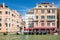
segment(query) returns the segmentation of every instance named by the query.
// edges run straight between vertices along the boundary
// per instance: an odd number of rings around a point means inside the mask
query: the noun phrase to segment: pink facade
[[[30,11],[33,10],[33,13],[32,14],[34,15],[34,17],[32,21],[34,23],[34,26],[32,27],[31,26],[28,26],[28,28],[27,27],[24,29],[25,31],[27,30],[27,33],[28,31],[33,31],[33,32],[41,33],[41,31],[43,32],[44,30],[47,33],[47,31],[50,31],[48,33],[53,33],[53,32],[56,32],[57,29],[57,8],[54,6],[54,4],[49,4],[49,3],[42,3],[42,4],[37,4],[36,7],[33,8]],[[31,12],[30,13],[31,13]],[[28,13],[29,14],[29,13]],[[29,18],[29,17],[28,18]]]
[[[0,6],[0,32],[15,32],[20,31],[20,30],[22,19],[21,15],[15,10],[10,10],[7,5],[6,7],[4,3],[1,5]]]

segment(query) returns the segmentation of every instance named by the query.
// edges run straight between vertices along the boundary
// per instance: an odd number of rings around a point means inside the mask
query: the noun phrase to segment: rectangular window
[[[5,23],[6,27],[8,27],[8,23]]]
[[[1,22],[0,24],[0,28],[2,26]]]
[[[5,21],[6,22],[8,23],[10,19],[11,18],[6,18]]]
[[[44,26],[44,22],[43,23],[42,21],[41,26]]]
[[[36,15],[38,12],[38,10],[36,10]]]
[[[10,23],[9,26],[10,28]]]
[[[42,9],[41,11],[42,15],[44,13],[44,9]]]
[[[19,25],[16,26],[19,27]]]
[[[1,27],[0,29],[1,31]]]
[[[43,7],[41,5],[37,7]]]
[[[55,23],[53,21],[52,26],[55,26]]]
[[[30,21],[29,24],[29,28],[30,28],[34,27],[34,23]]]
[[[13,14],[12,15],[13,17]]]
[[[16,15],[12,14],[13,17],[16,17],[14,16]]]
[[[47,26],[50,26],[50,22],[47,22]]]
[[[44,16],[41,16],[41,19],[44,19]]]
[[[47,7],[47,5],[43,6],[46,7]]]
[[[8,30],[8,28],[5,29]]]
[[[55,16],[47,16],[47,19],[55,19]]]
[[[38,16],[36,16],[36,19],[38,19]]]
[[[0,19],[0,23],[2,21],[1,17]]]
[[[55,13],[55,10],[53,8],[52,13]]]
[[[49,10],[48,8],[47,13],[50,13],[50,9]]]
[[[7,14],[10,14],[10,12],[8,11],[4,12]]]
[[[0,14],[2,14],[2,11],[0,11]]]
[[[5,23],[6,27],[8,27],[8,23]],[[9,26],[10,28],[10,24],[9,22]]]
[[[50,7],[52,7],[51,5]]]

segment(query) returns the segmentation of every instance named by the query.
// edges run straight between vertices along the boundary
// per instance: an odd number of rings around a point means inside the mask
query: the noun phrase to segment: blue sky
[[[45,2],[54,3],[56,5],[54,6],[59,6],[60,4],[60,0],[0,0],[0,4],[4,2],[10,9],[14,9],[18,11],[18,13],[19,11],[21,15],[24,16],[27,11],[32,8],[35,7],[36,3],[40,3]]]

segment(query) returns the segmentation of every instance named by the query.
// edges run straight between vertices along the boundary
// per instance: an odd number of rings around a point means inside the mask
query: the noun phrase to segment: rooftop
[[[44,3],[40,3],[43,4],[50,4],[47,2],[42,2]]]
[[[5,5],[5,3],[1,4],[0,3],[0,7],[4,7],[8,8],[9,7]]]

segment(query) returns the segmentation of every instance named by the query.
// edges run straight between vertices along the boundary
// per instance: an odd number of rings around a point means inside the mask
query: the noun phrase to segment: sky
[[[60,6],[60,0],[0,0],[0,4],[2,4],[4,1],[5,5],[6,5],[11,9],[17,10],[22,16],[24,18],[25,15],[28,10],[36,6],[37,3],[41,3],[40,4],[43,2],[54,3],[56,7]]]

